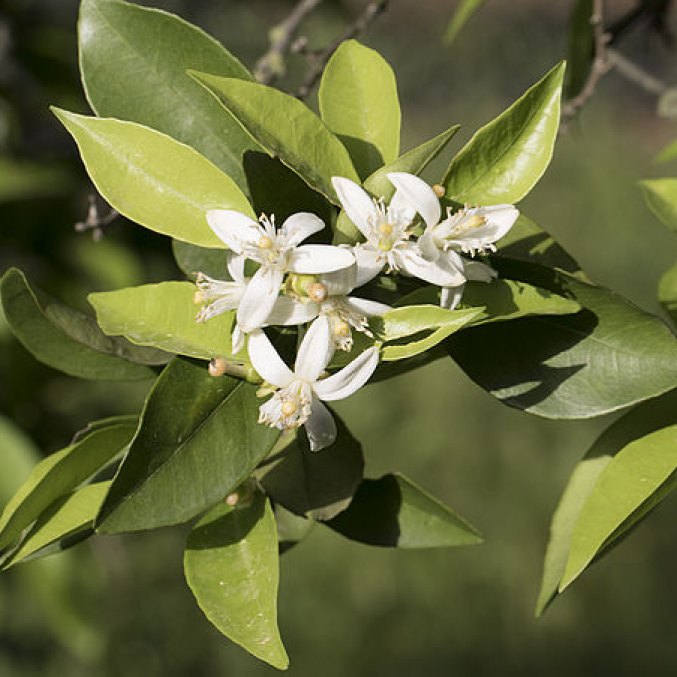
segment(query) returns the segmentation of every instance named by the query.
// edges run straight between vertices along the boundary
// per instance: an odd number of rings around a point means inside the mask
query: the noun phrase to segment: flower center
[[[266,236],[261,236],[257,244],[259,248],[264,249],[271,249],[273,246],[273,241],[270,237]]]
[[[339,320],[334,323],[332,328],[334,336],[338,338],[345,338],[350,336],[351,332],[350,325],[345,320]]]

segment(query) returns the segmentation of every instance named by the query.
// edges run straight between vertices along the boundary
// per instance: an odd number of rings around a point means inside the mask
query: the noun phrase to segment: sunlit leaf
[[[667,226],[673,230],[677,230],[677,178],[660,178],[640,181],[639,184],[643,192],[647,204],[653,213]]]

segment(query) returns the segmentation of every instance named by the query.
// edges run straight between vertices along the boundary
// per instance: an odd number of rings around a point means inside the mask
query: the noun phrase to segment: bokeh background
[[[320,527],[281,560],[280,623],[294,676],[399,675],[665,675],[677,672],[676,505],[668,502],[625,542],[590,571],[538,621],[532,618],[550,517],[573,466],[611,418],[573,422],[546,421],[504,407],[474,385],[450,360],[366,389],[336,407],[364,445],[369,476],[400,469],[467,517],[487,538],[484,545],[459,550],[402,552],[358,546]],[[223,638],[201,615],[182,579],[183,528],[125,537],[97,538],[59,556],[19,567],[0,577],[0,676],[101,676],[266,675],[275,673]],[[12,264],[24,268],[33,282],[71,304],[85,308],[85,293],[177,277],[168,242],[120,219],[99,243],[73,229],[85,217],[90,187],[70,139],[47,110],[49,103],[87,113],[78,78],[75,29],[77,0],[0,0],[0,272]],[[656,116],[656,99],[611,73],[568,133],[559,139],[551,169],[520,207],[554,235],[581,263],[592,279],[617,290],[647,310],[660,313],[654,294],[658,277],[677,255],[677,241],[646,210],[635,181],[677,171],[651,163],[656,152],[677,134],[675,123]],[[464,126],[454,143],[457,150],[477,127],[492,118],[566,53],[569,1],[489,1],[449,47],[442,40],[456,2],[392,0],[390,9],[360,39],[381,51],[397,72],[403,108],[403,147],[407,149],[457,122]],[[142,402],[145,386],[81,382],[40,365],[17,343],[0,320],[0,498],[3,502],[28,472],[27,456],[38,458],[67,444],[73,432],[94,418],[135,411]],[[147,3],[175,12],[207,29],[250,66],[266,49],[268,28],[285,16],[294,3],[283,0],[160,0]],[[667,82],[677,82],[675,54],[656,34],[641,26],[623,40],[621,51]],[[362,1],[326,1],[304,25],[312,47],[325,45],[362,9]],[[292,89],[304,67],[303,57],[292,57],[283,87]],[[634,3],[607,1],[609,16],[618,16]]]

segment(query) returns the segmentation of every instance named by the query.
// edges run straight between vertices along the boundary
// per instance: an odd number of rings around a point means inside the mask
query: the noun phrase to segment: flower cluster
[[[336,436],[335,422],[322,402],[343,399],[365,385],[378,365],[378,346],[371,346],[334,375],[326,376],[326,370],[336,350],[351,351],[354,330],[371,336],[368,318],[382,315],[390,309],[386,304],[348,295],[384,270],[418,278],[441,288],[440,305],[452,310],[459,303],[466,280],[490,281],[497,275],[488,265],[472,259],[476,254],[495,250],[494,243],[511,228],[519,212],[511,205],[464,208],[455,212],[449,208],[444,219],[438,194],[423,180],[405,172],[386,175],[396,189],[390,203],[374,199],[361,187],[347,178],[335,177],[331,180],[344,211],[366,239],[353,247],[300,243],[326,226],[315,214],[303,212],[290,215],[278,230],[273,217],[260,216],[259,222],[234,210],[212,210],[206,215],[209,226],[229,249],[227,265],[231,280],[223,282],[198,273],[196,301],[203,305],[196,318],[203,322],[225,311],[237,310],[232,339],[232,354],[242,351],[247,336],[250,362],[266,383],[263,392],[273,392],[272,398],[261,406],[259,421],[282,430],[305,426],[312,451],[331,445]],[[299,345],[294,371],[289,370],[261,328],[271,325],[303,325],[311,323]],[[254,273],[247,278],[247,261]]]

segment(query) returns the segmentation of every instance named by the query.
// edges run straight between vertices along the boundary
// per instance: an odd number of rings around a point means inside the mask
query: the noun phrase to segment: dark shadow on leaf
[[[338,136],[346,148],[353,162],[362,181],[363,181],[374,172],[384,165],[383,157],[378,149],[371,143],[362,139],[346,135],[338,135]]]

